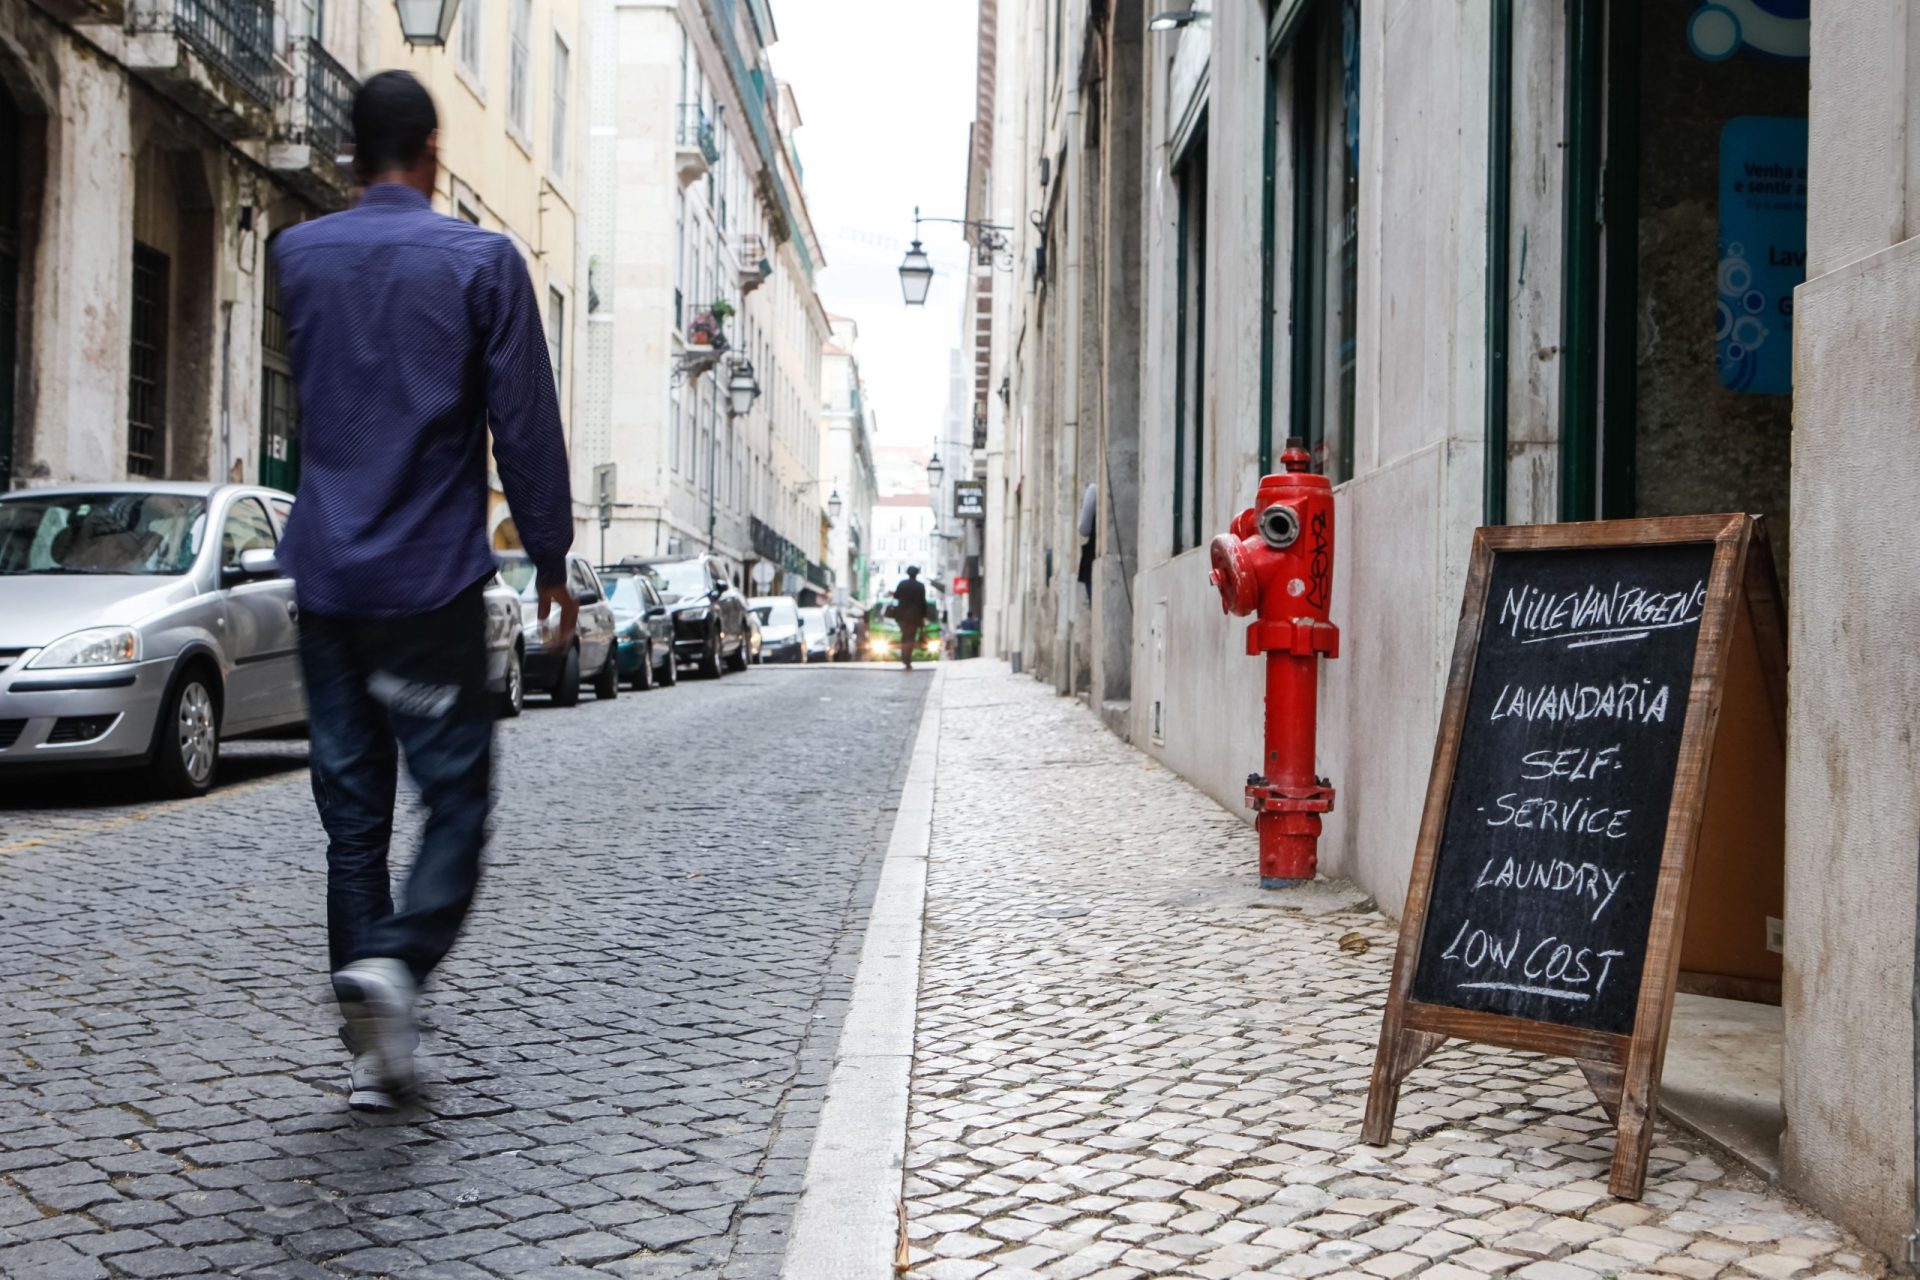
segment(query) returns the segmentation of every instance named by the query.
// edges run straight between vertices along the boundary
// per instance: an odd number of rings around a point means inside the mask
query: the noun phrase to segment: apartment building
[[[440,117],[440,178],[433,202],[438,210],[506,235],[526,262],[545,323],[548,346],[570,447],[576,447],[580,300],[585,292],[585,261],[577,252],[586,134],[582,101],[589,83],[582,0],[462,0],[444,47],[420,47],[406,44],[393,9],[379,5],[377,63],[418,75],[434,97]],[[489,522],[491,538],[497,549],[516,549],[521,545],[496,474],[490,476],[492,495]],[[575,482],[577,501],[587,489]]]
[[[969,181],[1010,235],[1017,266],[992,280],[988,369],[975,403],[987,424],[987,644],[1100,712],[1107,724],[1241,813],[1243,779],[1261,758],[1262,671],[1209,583],[1208,547],[1295,436],[1335,487],[1333,608],[1342,654],[1320,667],[1318,769],[1340,792],[1320,846],[1323,871],[1357,880],[1391,911],[1405,899],[1474,528],[1484,525],[1743,510],[1766,516],[1785,588],[1789,646],[1785,865],[1752,867],[1786,886],[1777,980],[1747,985],[1739,1017],[1762,1047],[1727,1073],[1763,1083],[1738,1107],[1753,1123],[1726,1148],[1899,1256],[1915,1213],[1915,891],[1920,812],[1911,729],[1920,695],[1913,645],[1920,539],[1903,501],[1915,488],[1913,352],[1920,342],[1920,235],[1910,33],[1920,27],[1913,0],[1818,6],[1783,0],[1641,6],[1625,0],[1271,0],[1197,6],[998,0],[991,155]],[[1089,485],[1097,495],[1091,599],[1075,579],[1080,504]],[[1676,1044],[1700,1031],[1676,1014]]]
[[[0,488],[134,477],[245,479],[290,486],[298,476],[298,431],[266,244],[278,228],[346,205],[349,186],[340,164],[357,73],[379,48],[375,9],[264,0],[0,0]]]
[[[595,48],[605,52],[593,95],[585,239],[589,268],[587,375],[574,457],[579,492],[597,494],[595,476],[606,477],[605,558],[677,556],[710,549],[728,563],[743,589],[826,595],[836,586],[828,562],[829,486],[822,474],[822,350],[831,333],[813,281],[825,261],[808,216],[794,134],[801,121],[792,91],[774,80],[766,53],[778,36],[765,0],[705,0],[671,3],[589,0]],[[583,512],[581,538],[589,543],[601,537],[598,508]]]

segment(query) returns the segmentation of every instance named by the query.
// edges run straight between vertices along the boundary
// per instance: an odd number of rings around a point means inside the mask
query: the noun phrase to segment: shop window
[[[1203,461],[1205,456],[1205,345],[1207,211],[1208,200],[1207,143],[1203,121],[1192,137],[1174,174],[1177,186],[1176,340],[1173,493],[1173,552],[1177,554],[1202,542]]]
[[[1319,0],[1287,12],[1294,21],[1278,35],[1270,65],[1274,75],[1268,161],[1290,165],[1292,198],[1288,209],[1275,202],[1266,227],[1276,303],[1284,306],[1291,375],[1285,387],[1269,378],[1274,400],[1284,397],[1286,433],[1304,439],[1316,470],[1338,483],[1353,475],[1356,386],[1360,36],[1358,0]],[[1274,251],[1284,238],[1291,246],[1285,257]],[[1278,343],[1266,343],[1270,370]],[[1289,235],[1281,230],[1282,217],[1290,221]]]

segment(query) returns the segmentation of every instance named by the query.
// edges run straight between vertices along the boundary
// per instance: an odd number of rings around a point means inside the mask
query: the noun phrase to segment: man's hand
[[[543,633],[543,643],[548,650],[563,651],[571,641],[576,630],[579,608],[578,603],[565,585],[543,587],[539,589],[538,617]],[[560,617],[551,631],[547,630],[548,618],[556,607]]]

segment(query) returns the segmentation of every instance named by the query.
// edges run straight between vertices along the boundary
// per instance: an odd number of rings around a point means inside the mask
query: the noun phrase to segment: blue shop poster
[[[1720,379],[1731,390],[1760,394],[1791,394],[1793,289],[1805,279],[1807,196],[1807,120],[1803,117],[1741,116],[1727,121],[1720,135],[1719,247],[1716,349]]]

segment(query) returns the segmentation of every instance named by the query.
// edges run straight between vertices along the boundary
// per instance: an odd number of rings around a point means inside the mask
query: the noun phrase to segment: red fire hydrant
[[[1282,457],[1284,473],[1262,477],[1254,506],[1240,513],[1211,545],[1212,582],[1220,590],[1224,612],[1241,616],[1259,613],[1247,632],[1247,653],[1267,656],[1265,753],[1262,771],[1248,775],[1246,804],[1256,812],[1262,888],[1282,888],[1312,879],[1315,873],[1322,814],[1333,809],[1334,788],[1314,770],[1319,657],[1338,657],[1339,629],[1329,621],[1333,555],[1333,502],[1328,478],[1308,472],[1309,456],[1298,437],[1289,439]]]

